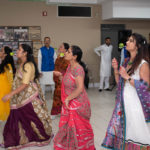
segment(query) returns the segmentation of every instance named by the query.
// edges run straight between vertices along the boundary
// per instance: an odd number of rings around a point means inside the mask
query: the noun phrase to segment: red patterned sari
[[[54,139],[54,146],[55,150],[93,150],[95,149],[94,144],[94,136],[92,128],[90,124],[91,111],[90,107],[90,103],[86,92],[85,89],[83,91],[79,96],[71,100],[69,104],[69,109],[67,109],[64,102],[67,96],[71,94],[76,88],[75,78],[78,76],[84,76],[84,71],[82,67],[78,66],[72,70],[71,69],[70,64],[65,74],[62,82],[61,95],[61,99],[63,104],[62,108],[60,121],[59,126],[59,130]]]

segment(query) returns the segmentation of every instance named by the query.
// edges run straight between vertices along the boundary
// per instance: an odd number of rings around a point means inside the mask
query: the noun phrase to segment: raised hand
[[[62,76],[62,73],[58,71],[53,71],[53,73],[54,75],[60,77],[58,76]]]
[[[114,59],[113,57],[112,62],[112,66],[114,70],[118,70],[118,63],[115,57]]]
[[[123,79],[124,78],[126,80],[130,77],[127,73],[125,68],[122,66],[120,66],[119,73]]]
[[[12,97],[11,94],[9,94],[5,95],[2,99],[4,103],[5,102],[7,101]]]

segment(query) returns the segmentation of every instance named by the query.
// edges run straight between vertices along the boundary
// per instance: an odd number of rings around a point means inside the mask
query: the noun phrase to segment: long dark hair
[[[25,64],[29,62],[32,62],[34,64],[35,70],[35,74],[34,81],[39,78],[39,74],[40,75],[38,70],[37,65],[34,59],[33,55],[33,51],[31,47],[29,45],[25,44],[21,44],[22,49],[23,47],[24,52],[27,52],[27,60],[24,64],[23,66],[23,70],[26,71],[24,68]]]
[[[76,61],[82,66],[85,73],[84,80],[84,84],[87,89],[88,89],[89,82],[88,69],[86,64],[81,60],[82,58],[83,53],[80,47],[74,45],[72,46],[71,47],[73,56],[77,55],[75,56],[77,56]]]
[[[69,44],[64,42],[63,44],[66,51],[68,51],[69,47]]]
[[[77,55],[75,56],[77,56],[76,60],[79,64],[80,63],[82,58],[82,53],[83,55],[81,48],[79,46],[73,45],[71,47],[73,56]]]
[[[145,60],[149,63],[150,66],[150,61],[148,47],[147,40],[141,35],[137,33],[134,33],[131,35],[136,42],[137,50],[137,54],[133,61],[133,63],[129,71],[129,75],[132,75],[137,68],[140,64],[143,58]]]
[[[15,75],[16,69],[15,68],[13,56],[12,55],[11,57],[12,49],[7,46],[5,46],[4,49],[4,53],[7,54],[5,58],[4,57],[4,61],[3,59],[0,65],[0,74],[5,72],[5,67],[9,69],[8,63],[9,64],[10,64],[12,68],[13,72],[14,76]]]

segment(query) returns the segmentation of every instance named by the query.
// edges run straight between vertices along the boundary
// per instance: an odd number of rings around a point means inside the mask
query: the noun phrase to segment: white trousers
[[[109,77],[100,76],[100,85],[99,89],[103,89],[104,86],[104,90],[105,89],[109,88]]]
[[[45,96],[46,88],[45,90],[46,86],[45,84],[41,84],[41,88],[44,96]],[[50,87],[53,95],[54,92],[55,84],[54,84],[50,85]]]

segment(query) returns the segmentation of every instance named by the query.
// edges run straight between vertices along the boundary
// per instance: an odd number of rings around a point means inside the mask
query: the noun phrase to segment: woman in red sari
[[[82,50],[77,46],[73,46],[66,52],[65,57],[65,59],[69,61],[70,63],[64,76],[62,80],[61,95],[61,99],[63,104],[62,107],[61,116],[59,126],[59,130],[54,139],[54,149],[57,150],[93,150],[95,149],[94,142],[94,136],[92,128],[90,124],[91,111],[90,107],[90,103],[86,92],[84,88],[84,71],[81,65],[79,64],[81,60],[82,56]],[[54,72],[55,75],[59,76],[63,75],[59,72]]]

